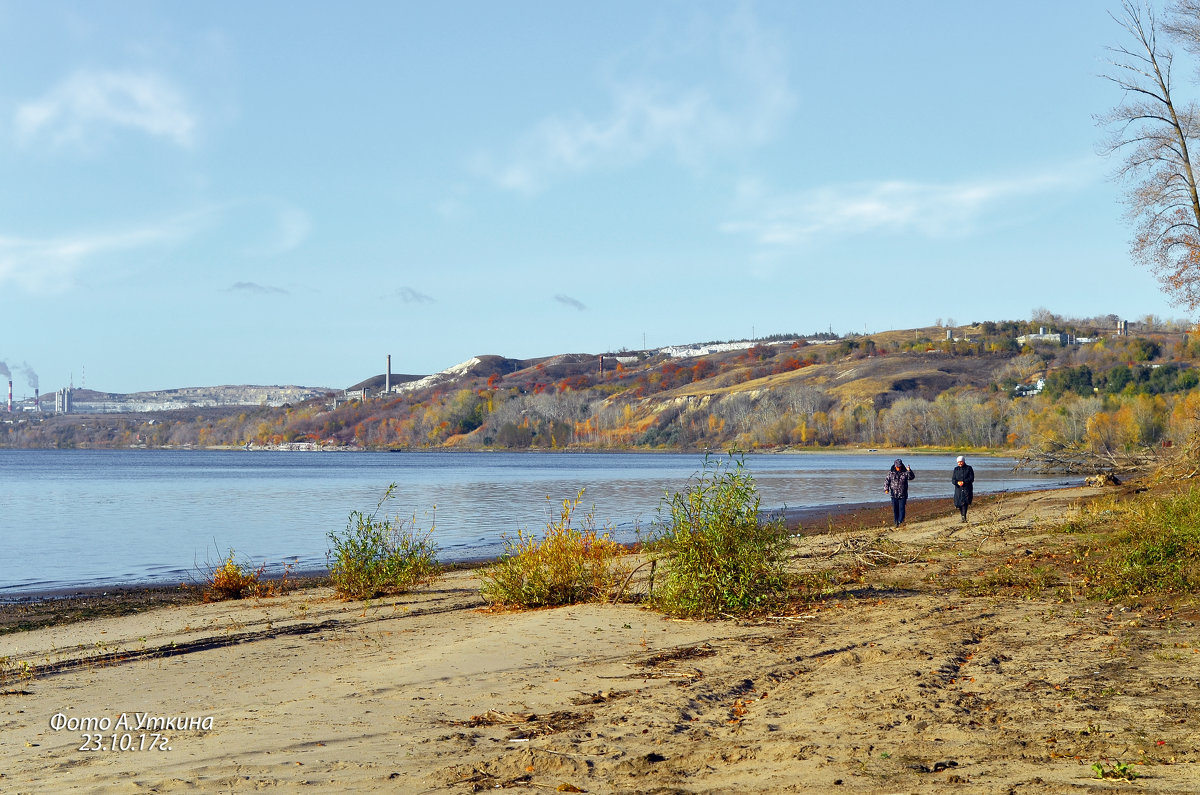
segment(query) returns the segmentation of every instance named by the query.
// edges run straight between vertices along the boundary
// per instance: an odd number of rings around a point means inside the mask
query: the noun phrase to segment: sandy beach
[[[1195,615],[1055,599],[1052,587],[1041,596],[969,595],[953,585],[956,578],[1069,542],[1045,529],[1099,489],[1079,488],[1008,495],[982,502],[963,526],[947,503],[920,511],[897,532],[866,513],[796,543],[799,568],[852,560],[871,540],[886,539],[893,561],[868,571],[860,584],[785,616],[706,622],[672,620],[634,604],[590,605],[517,613],[483,610],[477,571],[451,572],[423,591],[366,603],[341,601],[324,588],[235,602],[174,604],[0,636],[4,678],[0,688],[0,791],[8,793],[310,791],[460,793],[497,789],[607,793],[798,792],[931,793],[1200,792],[1200,636]],[[1098,780],[1090,765],[1121,762],[1138,773],[1134,782]]]

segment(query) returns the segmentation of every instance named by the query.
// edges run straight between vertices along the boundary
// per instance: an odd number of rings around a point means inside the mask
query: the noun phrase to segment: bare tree
[[[1010,360],[1001,370],[998,375],[1000,380],[1010,376],[1019,381],[1024,381],[1043,370],[1045,365],[1042,359],[1035,354],[1022,354]]]
[[[1190,151],[1198,131],[1198,114],[1194,103],[1177,104],[1172,93],[1172,50],[1158,40],[1159,26],[1151,8],[1145,5],[1124,0],[1120,14],[1111,16],[1132,39],[1130,44],[1111,48],[1110,72],[1104,77],[1124,91],[1123,101],[1096,121],[1110,130],[1103,145],[1105,154],[1122,153],[1123,159],[1116,176],[1131,183],[1126,199],[1127,213],[1136,230],[1131,248],[1134,259],[1151,268],[1171,300],[1192,310],[1200,306],[1200,202]]]
[[[1031,322],[1049,328],[1053,327],[1057,325],[1061,325],[1062,318],[1044,307],[1037,307],[1031,311]]]
[[[750,395],[744,392],[726,395],[715,404],[712,409],[713,413],[727,421],[735,433],[745,430],[748,420],[752,413],[754,406],[754,401]]]
[[[797,385],[779,390],[781,399],[784,403],[784,407],[791,413],[809,417],[818,411],[828,410],[832,406],[833,402],[824,390],[810,385]]]
[[[1182,44],[1184,48],[1195,55],[1200,55],[1200,0],[1176,0],[1168,9],[1169,15],[1162,27],[1163,31]]]

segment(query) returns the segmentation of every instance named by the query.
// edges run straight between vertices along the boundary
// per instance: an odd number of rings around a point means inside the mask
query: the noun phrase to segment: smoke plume
[[[25,374],[29,387],[35,389],[39,389],[39,379],[37,374],[27,362],[23,362],[20,368]]]
[[[11,379],[11,372],[6,363],[0,360],[0,376],[6,379]]]

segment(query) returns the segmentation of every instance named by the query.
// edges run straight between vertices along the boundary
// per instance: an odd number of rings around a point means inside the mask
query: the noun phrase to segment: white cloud
[[[280,256],[300,246],[307,238],[311,226],[307,213],[283,202],[271,199],[240,199],[182,213],[159,222],[119,229],[46,238],[30,238],[0,235],[0,286],[10,283],[32,292],[56,292],[75,287],[75,276],[107,255],[132,252],[156,246],[178,246],[184,243],[202,244],[206,241],[220,247],[224,257],[236,250],[241,257],[255,262]],[[253,283],[239,281],[240,289]]]
[[[113,253],[141,249],[149,246],[169,243],[186,233],[175,221],[159,227],[149,227],[116,232],[43,239],[26,239],[0,236],[0,285],[12,283],[31,292],[52,292],[64,290],[74,285],[75,274],[91,259]]]
[[[15,124],[19,139],[25,144],[44,138],[56,145],[83,145],[91,143],[97,134],[112,127],[132,129],[152,136],[165,138],[180,146],[187,147],[193,144],[197,122],[181,93],[167,80],[157,74],[111,71],[79,71],[66,78],[41,98],[21,105],[16,111]]]
[[[279,248],[289,250],[296,248],[306,240],[311,230],[311,223],[307,213],[297,208],[288,208],[279,215],[280,233],[278,240]]]
[[[609,94],[610,109],[602,114],[560,113],[545,117],[517,140],[508,156],[481,155],[474,166],[503,189],[531,193],[542,190],[560,178],[596,169],[624,166],[664,152],[685,164],[697,165],[712,153],[762,144],[773,136],[795,103],[782,50],[747,13],[740,13],[724,26],[718,40],[709,44],[703,59],[708,66],[717,65],[722,86],[715,83],[683,84],[668,79],[643,76],[616,81]]]
[[[892,181],[825,187],[786,194],[769,194],[759,183],[745,182],[738,190],[739,217],[720,225],[723,232],[746,235],[763,247],[785,247],[832,238],[842,238],[871,233],[916,234],[932,238],[968,234],[1003,202],[1066,189],[1079,182],[1080,176],[1072,166],[1057,172],[1010,178],[946,184]]]
[[[278,201],[262,200],[270,216],[263,224],[263,237],[245,248],[246,256],[268,258],[278,256],[300,247],[307,239],[311,231],[311,222],[309,216],[305,211]],[[230,206],[239,210],[248,205],[245,209],[252,210],[257,202],[237,202]],[[246,212],[247,217],[253,213]]]
[[[187,217],[193,220],[197,231],[212,235],[214,239],[218,239],[240,258],[255,260],[270,259],[284,255],[302,246],[311,233],[312,223],[308,212],[284,200],[271,197],[235,198],[191,212]]]
[[[438,216],[444,220],[456,220],[465,217],[467,212],[467,207],[463,200],[455,197],[440,200],[434,204],[434,211]]]

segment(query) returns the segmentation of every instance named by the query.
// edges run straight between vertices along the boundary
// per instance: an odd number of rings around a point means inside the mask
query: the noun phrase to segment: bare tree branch
[[[1200,201],[1190,150],[1200,126],[1200,112],[1192,102],[1180,106],[1173,96],[1171,78],[1173,53],[1158,41],[1159,26],[1151,8],[1133,0],[1124,0],[1120,14],[1109,14],[1133,42],[1110,48],[1110,72],[1103,77],[1125,92],[1121,103],[1095,120],[1110,131],[1101,146],[1105,155],[1122,153],[1123,159],[1114,176],[1134,182],[1126,196],[1127,215],[1136,230],[1130,248],[1135,259],[1152,270],[1171,299],[1193,311],[1200,307]],[[1200,0],[1178,0],[1163,31],[1192,51],[1200,53]]]

